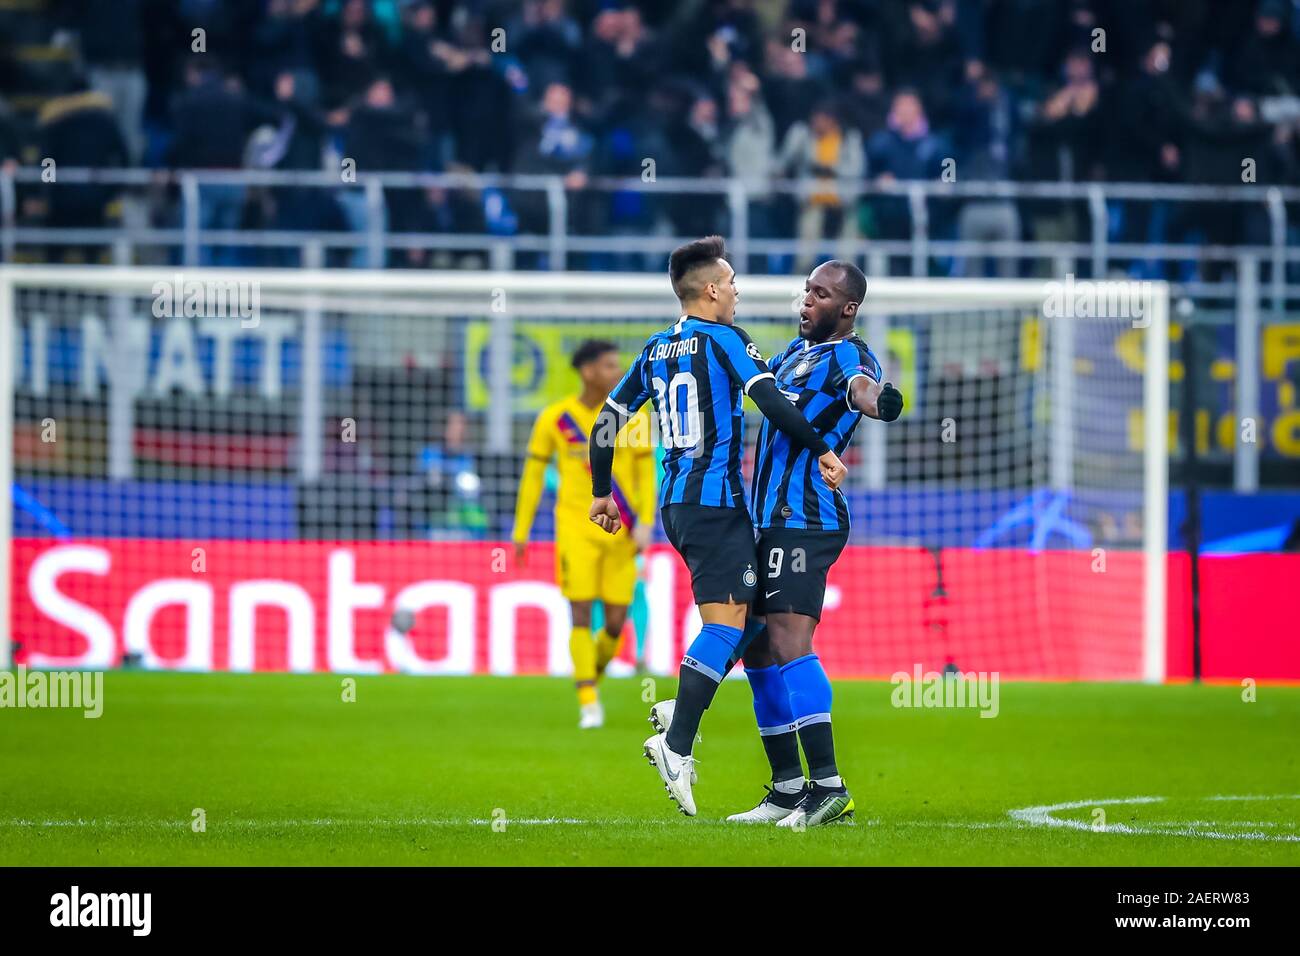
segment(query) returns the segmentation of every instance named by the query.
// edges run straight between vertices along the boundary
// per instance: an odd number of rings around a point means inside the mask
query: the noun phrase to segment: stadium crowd
[[[1246,157],[1258,184],[1300,183],[1300,0],[543,0],[50,0],[39,13],[53,47],[67,52],[66,69],[34,71],[19,53],[30,38],[15,28],[0,58],[0,157],[5,164],[214,169],[336,170],[349,158],[358,170],[546,173],[561,176],[570,192],[570,230],[586,235],[703,234],[727,228],[724,197],[585,189],[592,177],[642,177],[651,159],[655,177],[737,177],[748,188],[750,235],[818,241],[857,237],[902,239],[911,229],[905,197],[854,195],[860,183],[941,178],[947,159],[959,180],[1241,183]],[[410,233],[545,233],[549,220],[544,193],[432,189],[388,190],[383,213],[387,230]],[[308,187],[254,191],[230,184],[201,189],[201,224],[224,229],[362,230],[368,213],[361,187],[335,190],[333,203]],[[1266,243],[1268,223],[1262,206],[1115,202],[1109,211],[1113,240]],[[1087,236],[1087,212],[1071,203],[973,199],[932,217],[931,234],[973,239],[1075,239]],[[103,226],[120,211],[114,186],[25,190],[20,221],[65,226]],[[153,225],[176,223],[175,192],[159,188],[146,213]],[[428,266],[428,249],[391,251],[389,265]],[[640,268],[633,258],[603,255],[584,266]],[[771,189],[778,178],[810,185],[797,195]],[[244,250],[227,250],[228,262],[250,262]],[[353,265],[378,265],[357,249]]]

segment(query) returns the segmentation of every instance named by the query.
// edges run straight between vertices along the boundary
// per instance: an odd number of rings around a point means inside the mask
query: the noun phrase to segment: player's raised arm
[[[889,382],[882,384],[864,370],[852,378],[849,385],[849,403],[868,417],[886,422],[892,422],[899,417],[904,406],[902,393]]]
[[[715,340],[719,345],[724,365],[767,419],[797,445],[811,450],[818,458],[820,470],[829,487],[836,488],[847,474],[847,469],[814,427],[776,387],[773,375],[758,349],[743,330],[733,325],[726,328]]]

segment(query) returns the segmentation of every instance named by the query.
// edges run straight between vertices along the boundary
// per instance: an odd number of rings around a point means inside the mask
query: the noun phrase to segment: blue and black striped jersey
[[[632,415],[648,400],[652,400],[658,414],[662,443],[666,451],[660,485],[660,506],[683,503],[732,508],[746,508],[742,471],[743,433],[742,392],[747,392],[757,380],[774,377],[750,338],[741,328],[684,315],[668,329],[655,333],[606,401],[622,415]]]
[[[854,336],[815,345],[799,337],[768,364],[775,373],[777,387],[791,400],[837,455],[843,455],[862,414],[848,402],[852,380],[861,375],[879,383],[882,369],[876,357],[862,340]],[[788,436],[776,429],[765,419],[759,429],[752,486],[751,512],[756,528],[779,527],[815,530],[849,530],[850,519],[843,492],[829,489],[821,476],[815,454],[793,445]]]

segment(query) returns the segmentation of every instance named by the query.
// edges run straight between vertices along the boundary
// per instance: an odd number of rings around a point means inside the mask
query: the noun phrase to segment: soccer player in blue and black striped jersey
[[[747,334],[733,323],[737,294],[734,270],[726,260],[723,239],[714,235],[679,247],[670,256],[669,277],[683,312],[671,326],[651,336],[642,352],[608,398],[589,443],[593,483],[592,520],[608,531],[617,531],[620,513],[610,497],[610,477],[617,431],[648,400],[655,403],[666,453],[662,466],[660,505],[665,534],[687,563],[703,626],[682,660],[674,711],[665,731],[646,741],[645,751],[679,808],[688,815],[696,813],[691,788],[693,743],[704,711],[708,708],[729,662],[743,650],[742,637],[748,610],[758,583],[754,531],[748,512],[742,475],[743,432],[742,393],[747,394],[791,446],[809,451],[827,487],[836,488],[846,473],[843,464],[808,420],[774,386],[774,375]]]
[[[744,649],[743,658],[764,748],[771,764],[773,785],[755,809],[727,818],[734,822],[776,822],[778,826],[813,826],[851,819],[855,805],[837,769],[831,726],[831,685],[811,642],[821,614],[828,571],[847,543],[850,520],[844,493],[822,481],[807,452],[764,423],[758,437],[751,506],[758,542],[760,584],[755,597],[755,614],[765,616],[767,627]],[[843,453],[863,415],[885,421],[897,420],[903,405],[901,392],[882,380],[881,363],[854,330],[857,313],[866,291],[866,279],[854,264],[836,260],[822,264],[807,277],[797,337],[769,363],[779,389],[838,455]],[[800,758],[800,744],[809,767],[806,782]]]

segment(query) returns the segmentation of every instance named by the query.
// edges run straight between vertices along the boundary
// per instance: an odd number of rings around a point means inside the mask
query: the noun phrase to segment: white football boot
[[[581,706],[580,713],[579,729],[592,729],[602,727],[604,722],[604,714],[602,705],[598,701]]]
[[[675,711],[675,699],[668,699],[655,703],[652,707],[648,719],[657,732],[666,735],[672,722]],[[691,778],[691,786],[697,785],[698,780],[697,773],[692,763]]]
[[[788,816],[776,823],[777,827],[801,830],[812,827],[834,824],[839,825],[854,825],[855,803],[845,786],[828,787],[809,781],[803,792],[803,798],[798,808]]]
[[[696,810],[691,788],[694,757],[678,755],[667,746],[666,734],[656,734],[645,741],[643,751],[650,764],[656,768],[667,792],[677,805],[680,811],[687,816],[695,816]]]
[[[666,734],[671,725],[675,710],[675,699],[668,699],[654,703],[651,709],[649,719],[657,733]]]
[[[731,815],[726,818],[727,822],[740,823],[778,823],[788,817],[797,810],[804,797],[804,793],[802,789],[790,793],[778,790],[771,786],[764,785],[768,792],[760,803],[754,808],[748,811]]]

